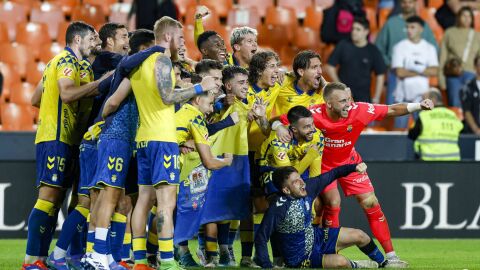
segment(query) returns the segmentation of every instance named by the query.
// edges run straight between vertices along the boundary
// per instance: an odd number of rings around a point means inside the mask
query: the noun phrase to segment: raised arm
[[[186,88],[174,89],[171,73],[172,69],[172,63],[169,57],[162,54],[157,57],[155,67],[155,74],[157,86],[160,95],[162,99],[165,104],[169,104],[179,103],[187,101],[193,97],[206,91],[212,90],[216,88],[217,86],[214,78],[210,76],[207,76],[203,78],[201,83]]]
[[[415,112],[422,110],[430,110],[434,108],[434,106],[433,102],[429,99],[424,99],[426,100],[423,100],[419,103],[400,103],[396,104],[388,105],[388,109],[387,116],[390,117],[400,116]]]

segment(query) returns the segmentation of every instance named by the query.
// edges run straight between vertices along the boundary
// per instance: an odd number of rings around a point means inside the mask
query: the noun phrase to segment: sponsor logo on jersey
[[[63,71],[63,75],[68,77],[72,75],[71,74],[73,71],[73,69],[69,68],[65,68]]]
[[[353,128],[352,125],[348,125],[347,130],[347,132],[351,132]]]

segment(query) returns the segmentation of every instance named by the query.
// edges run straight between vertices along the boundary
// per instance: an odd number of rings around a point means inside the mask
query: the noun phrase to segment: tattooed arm
[[[185,88],[178,89],[174,89],[174,87],[171,75],[172,65],[170,58],[165,55],[159,55],[156,60],[155,67],[155,74],[157,86],[159,92],[162,99],[164,103],[170,105],[175,103],[179,103],[187,101],[198,94],[195,89],[195,85]],[[216,85],[213,78],[209,76],[205,76],[200,84],[203,92],[208,91],[214,89]]]

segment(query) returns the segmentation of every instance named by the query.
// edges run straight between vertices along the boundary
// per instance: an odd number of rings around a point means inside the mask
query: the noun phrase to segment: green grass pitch
[[[410,269],[450,269],[469,270],[480,269],[480,239],[450,239],[446,240],[434,239],[397,239],[393,241],[397,252],[402,258],[410,263]],[[25,250],[26,240],[0,240],[0,270],[20,269]],[[366,259],[366,256],[361,253],[357,248],[352,247],[340,253],[352,259]],[[240,244],[237,240],[235,246],[236,257],[239,258],[240,254]],[[192,250],[196,249],[196,242],[190,241],[190,247]],[[233,269],[241,269],[239,268],[230,268]]]

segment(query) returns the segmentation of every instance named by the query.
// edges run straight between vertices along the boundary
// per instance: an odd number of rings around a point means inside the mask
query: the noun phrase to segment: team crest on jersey
[[[67,69],[66,67],[63,71],[63,75],[69,77],[67,76],[71,76],[71,74],[73,71],[73,69],[67,67]]]
[[[287,100],[287,102],[292,103],[293,102],[293,98],[292,97],[288,97]]]
[[[280,160],[284,160],[286,157],[286,153],[284,152],[280,152],[277,154],[277,158]]]
[[[347,130],[347,132],[351,132],[353,128],[352,125],[348,125]]]
[[[114,184],[115,183],[117,179],[117,174],[116,176],[115,174],[111,176],[111,180]]]
[[[176,173],[172,172],[170,174],[170,180],[173,181],[175,180],[175,174]]]
[[[53,174],[52,177],[52,181],[55,182],[56,182],[58,178],[57,174]]]

